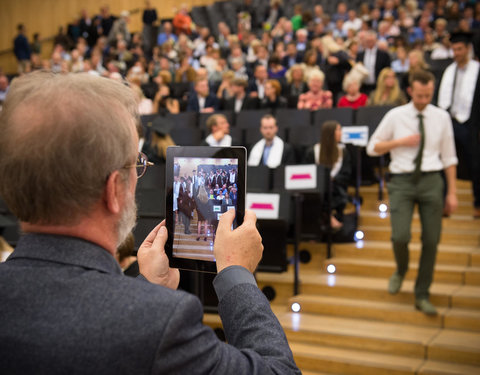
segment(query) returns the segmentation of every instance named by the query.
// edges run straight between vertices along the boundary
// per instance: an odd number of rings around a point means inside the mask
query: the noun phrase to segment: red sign
[[[293,174],[290,179],[293,180],[301,180],[312,179],[312,176],[309,174]]]
[[[257,210],[274,210],[273,204],[267,203],[252,203],[250,209]]]

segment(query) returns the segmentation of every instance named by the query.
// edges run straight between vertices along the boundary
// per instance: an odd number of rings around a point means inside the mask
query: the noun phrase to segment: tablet
[[[246,149],[242,147],[199,147],[171,147],[167,148],[166,173],[166,226],[168,230],[168,239],[165,248],[171,267],[202,272],[216,272],[216,265],[213,250],[217,226],[221,215],[232,208],[236,211],[233,227],[239,226],[243,221],[245,209],[246,177]]]

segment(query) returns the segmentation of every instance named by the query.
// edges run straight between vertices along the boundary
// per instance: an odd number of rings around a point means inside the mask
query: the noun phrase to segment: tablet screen
[[[213,248],[218,222],[222,214],[231,209],[237,210],[238,198],[238,168],[239,162],[237,158],[184,157],[173,157],[173,200],[172,204],[174,213],[174,234],[172,250],[172,256],[176,258],[183,258],[206,261],[215,261]]]

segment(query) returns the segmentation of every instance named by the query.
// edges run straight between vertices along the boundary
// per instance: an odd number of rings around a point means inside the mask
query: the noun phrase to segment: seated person
[[[232,87],[233,97],[224,101],[222,106],[224,110],[231,110],[237,113],[243,110],[258,109],[258,99],[249,97],[246,93],[246,88],[248,84],[246,80],[239,78],[235,78],[232,82]]]
[[[281,138],[277,136],[278,128],[275,117],[269,114],[262,116],[260,130],[263,138],[252,147],[248,160],[248,166],[254,166],[265,165],[271,168],[276,168],[281,165],[291,164],[295,164],[295,157],[293,147],[284,142]]]
[[[303,66],[300,64],[295,64],[288,70],[286,74],[287,84],[284,89],[284,95],[287,99],[290,107],[297,108],[298,99],[300,95],[308,91],[308,86],[305,81],[305,78]]]
[[[263,99],[265,95],[265,84],[268,78],[268,74],[266,66],[261,65],[256,65],[254,72],[254,78],[250,82],[247,88],[248,95],[253,98]]]
[[[307,109],[313,111],[324,108],[331,108],[333,104],[332,94],[330,91],[322,89],[324,81],[324,73],[320,71],[313,71],[309,76],[308,81],[309,91],[305,93],[300,95],[297,106],[298,109]]]
[[[195,82],[197,75],[195,69],[191,66],[190,61],[190,57],[187,55],[184,55],[180,56],[180,65],[176,71],[175,70],[175,75],[174,79],[176,83],[187,82]]]
[[[406,104],[407,100],[404,93],[400,88],[398,80],[394,71],[390,68],[386,66],[380,73],[378,77],[377,84],[377,88],[370,94],[369,98],[368,105],[377,106],[388,105],[397,106],[401,105]]]
[[[287,44],[286,50],[286,54],[283,58],[282,61],[282,65],[288,69],[289,69],[296,64],[298,64],[302,62],[303,56],[303,52],[298,52],[297,49],[296,44],[295,42],[291,42]]]
[[[160,85],[156,94],[155,95],[153,103],[153,113],[156,113],[164,115],[168,113],[176,114],[180,112],[180,108],[179,101],[176,99],[171,97],[170,93],[170,89],[167,84]]]
[[[340,98],[338,103],[338,107],[350,107],[354,109],[357,109],[366,105],[369,97],[365,94],[360,92],[361,83],[359,79],[356,75],[347,74],[343,81],[343,90],[347,93]]]
[[[282,64],[281,66],[281,61],[277,54],[273,54],[270,58],[268,62],[268,77],[271,79],[283,79],[285,76],[287,70]]]
[[[232,137],[229,134],[230,130],[230,126],[227,119],[224,115],[220,114],[214,114],[209,117],[206,122],[206,125],[209,132],[210,133],[202,143],[202,145],[209,146],[216,146],[229,147],[233,145]]]
[[[333,214],[330,219],[331,227],[335,230],[340,229],[343,225],[343,212],[348,200],[347,190],[352,170],[351,159],[347,149],[340,143],[341,139],[341,125],[335,121],[327,121],[322,125],[321,132],[321,138],[322,142],[317,143],[307,150],[304,161],[308,164],[314,164],[323,165],[331,169],[330,175],[333,183],[331,205]]]
[[[125,276],[137,277],[139,274],[139,268],[136,256],[135,255],[135,242],[134,237],[131,232],[124,241],[118,248],[115,256]]]
[[[187,111],[199,112],[204,113],[211,113],[217,110],[219,106],[217,97],[210,93],[208,81],[207,79],[201,79],[195,82],[194,93],[189,97],[187,105]]]
[[[272,79],[267,81],[265,85],[265,96],[260,102],[260,109],[268,109],[275,110],[279,108],[287,108],[287,101],[284,97],[280,95],[281,93],[281,87],[280,83],[276,80]]]
[[[166,160],[166,154],[168,146],[175,146],[175,143],[169,134],[170,128],[170,122],[163,117],[159,116],[153,121],[152,126],[151,138],[149,143],[143,143],[142,151],[147,157],[151,161],[155,164],[165,164]]]

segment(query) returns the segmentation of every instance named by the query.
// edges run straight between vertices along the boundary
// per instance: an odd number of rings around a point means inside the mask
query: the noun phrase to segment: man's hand
[[[219,272],[228,267],[234,265],[242,266],[253,273],[262,257],[263,249],[262,240],[260,235],[256,228],[256,214],[252,211],[246,210],[243,224],[232,231],[231,228],[235,215],[235,210],[229,210],[221,216],[218,226],[214,246],[214,250],[217,266],[217,271]]]
[[[407,136],[398,140],[400,146],[409,147],[419,146],[421,139],[421,135],[419,134],[415,134],[413,135]]]
[[[452,193],[450,193],[446,195],[444,208],[444,212],[446,215],[450,215],[451,214],[457,209],[458,203],[457,197],[456,194]]]
[[[165,219],[160,224],[151,231],[138,250],[137,258],[139,265],[140,272],[148,281],[173,289],[177,289],[180,278],[179,269],[174,269],[169,267],[169,260],[165,253],[164,246],[168,237],[168,233],[165,224]]]
[[[214,138],[217,142],[223,139],[225,135],[225,132],[221,129],[218,130],[212,133],[213,138]]]
[[[328,57],[327,60],[330,65],[335,65],[339,64],[339,58],[335,56],[332,55]]]

